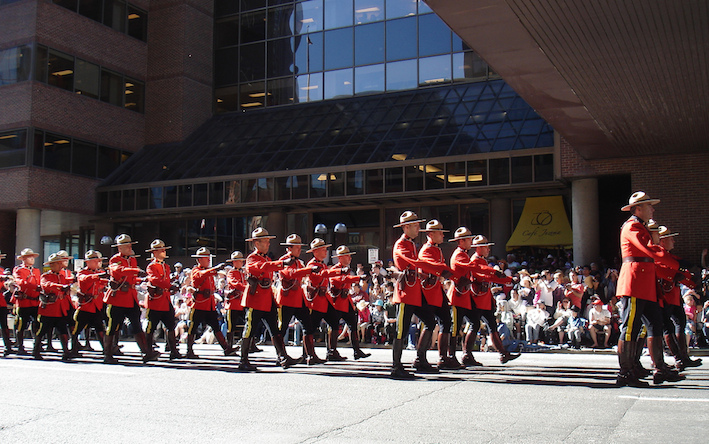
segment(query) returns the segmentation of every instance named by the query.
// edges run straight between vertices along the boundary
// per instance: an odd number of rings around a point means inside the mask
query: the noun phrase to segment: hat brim
[[[18,254],[17,259],[20,259],[24,257],[37,257],[41,256],[37,253],[31,253],[33,254],[19,255]]]
[[[308,253],[309,253],[313,251],[318,249],[323,248],[331,247],[333,245],[331,244],[327,244],[313,248],[310,249],[305,252]]]
[[[633,204],[629,204],[622,207],[621,206],[621,211],[631,211],[631,208],[635,206],[647,203],[651,203],[649,204],[654,205],[660,203],[660,199],[649,199],[639,202],[637,202]]]
[[[118,244],[114,244],[110,246],[112,247],[117,247],[123,245],[131,245],[139,243],[136,241],[132,241],[130,242]]]
[[[660,239],[668,238],[669,237],[673,237],[679,235],[679,234],[677,231],[676,233],[672,233],[660,236]]]
[[[404,225],[416,223],[426,222],[426,219],[418,219],[420,220],[409,221],[393,225],[393,227],[400,227]]]
[[[309,244],[299,243],[280,243],[281,246],[287,246],[285,247],[292,246],[305,246]]]
[[[451,231],[450,230],[440,229],[421,229],[420,232],[442,232],[446,233]]]
[[[451,239],[449,239],[449,242],[455,242],[459,240],[467,239],[471,239],[475,237],[475,235],[470,235],[468,236],[464,236]]]
[[[144,251],[146,252],[151,252],[159,250],[164,250],[170,249],[173,247],[171,246],[167,246],[158,248],[153,248],[146,250]]]
[[[477,247],[492,246],[496,244],[493,242],[487,242],[489,243],[479,244],[473,244],[472,246],[473,248]]]
[[[58,259],[51,261],[47,261],[42,264],[44,265],[50,265],[52,263],[61,262],[65,259]]]
[[[249,238],[244,241],[253,241],[263,239],[274,239],[277,237],[275,236],[269,235],[267,236],[262,236],[255,238]]]
[[[196,255],[191,255],[191,257],[196,258],[213,258],[217,256],[215,255],[210,254],[208,255],[198,255],[194,254]]]
[[[245,256],[244,258],[230,259],[226,260],[225,262],[229,262],[244,261],[246,260]]]
[[[350,256],[354,255],[357,253],[355,252],[347,252],[349,253],[337,254],[331,256],[333,257]]]

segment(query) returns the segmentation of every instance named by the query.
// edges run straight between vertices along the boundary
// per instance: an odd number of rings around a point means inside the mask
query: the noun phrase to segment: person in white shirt
[[[534,309],[530,310],[527,314],[527,322],[525,328],[528,342],[534,344],[538,343],[545,324],[550,315],[545,309],[545,305],[540,299],[537,303]]]
[[[508,309],[512,312],[514,321],[512,331],[516,339],[521,339],[522,327],[526,323],[527,303],[520,296],[517,290],[513,289],[510,292],[510,299],[508,302]]]
[[[552,274],[548,270],[544,270],[541,274],[536,287],[539,293],[539,301],[543,302],[545,306],[553,307],[553,291],[557,288],[558,284],[553,278]]]
[[[551,325],[550,329],[558,331],[559,340],[559,344],[564,344],[565,335],[566,327],[568,320],[572,315],[570,300],[565,297],[559,302],[553,316],[556,321]]]
[[[597,339],[598,332],[604,332],[604,348],[608,348],[611,330],[610,322],[611,320],[611,314],[607,309],[603,307],[603,302],[598,298],[593,300],[593,306],[589,312],[589,329],[593,343],[593,348],[598,348],[599,346]]]

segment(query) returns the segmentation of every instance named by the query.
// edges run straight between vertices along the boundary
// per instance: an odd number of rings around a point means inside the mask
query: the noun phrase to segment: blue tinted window
[[[353,69],[351,68],[326,72],[324,74],[324,98],[327,99],[345,96],[351,96],[353,93]]]
[[[304,33],[323,30],[323,7],[322,0],[307,0],[296,4],[295,19],[295,27],[297,33]]]
[[[451,32],[442,20],[434,14],[429,15],[419,16],[419,55],[424,56],[437,54],[451,52]]]
[[[322,33],[316,33],[297,36],[293,40],[293,51],[295,54],[295,60],[296,66],[293,71],[296,74],[308,72],[319,71],[323,70],[323,38]]]
[[[353,0],[325,0],[324,7],[324,25],[325,29],[330,29],[348,26],[352,26],[353,22]]]
[[[267,25],[269,38],[274,38],[294,35],[293,23],[294,17],[294,10],[293,6],[284,6],[284,7],[269,9],[268,12],[268,21]]]
[[[481,78],[485,78],[487,74],[487,65],[478,55],[470,51],[463,53],[457,53],[453,54],[453,80],[457,80]]]
[[[416,38],[416,17],[399,19],[386,22],[386,60],[395,60],[413,58],[417,56]]]
[[[287,38],[267,41],[267,61],[268,65],[267,70],[269,77],[280,77],[292,74],[291,70],[293,63],[293,54],[291,48],[291,39]]]
[[[384,20],[384,0],[355,0],[355,24],[361,24],[371,22]]]
[[[368,66],[358,67],[355,68],[355,94],[382,92],[385,90],[384,81],[384,65],[382,64]]]
[[[429,13],[433,12],[431,8],[426,4],[424,0],[418,0],[418,10],[419,14],[422,14]]]
[[[296,79],[297,83],[296,97],[294,98],[294,102],[305,102],[322,100],[323,96],[322,73],[316,73],[314,74],[298,76]]]
[[[384,61],[384,23],[380,22],[361,26],[355,27],[355,65],[360,65],[376,63]]]
[[[416,88],[418,83],[417,78],[417,60],[403,60],[405,61],[391,62],[386,64],[386,89],[391,91]]]
[[[353,65],[353,28],[344,28],[325,32],[325,61],[324,65],[326,70],[348,67]]]
[[[416,14],[416,10],[417,0],[386,0],[386,18],[388,19],[402,17]]]
[[[430,85],[438,83],[447,82],[451,80],[451,55],[441,55],[443,56],[438,56],[423,58],[419,59],[419,82],[423,85]]]

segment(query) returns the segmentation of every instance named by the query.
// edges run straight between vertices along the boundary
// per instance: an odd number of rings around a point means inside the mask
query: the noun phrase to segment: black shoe
[[[197,355],[192,351],[188,351],[188,352],[185,356],[186,359],[199,359],[199,356]]]
[[[326,359],[328,361],[334,362],[338,362],[347,360],[347,357],[345,357],[341,356],[337,350],[333,351],[329,351],[327,354]]]
[[[683,359],[679,362],[681,362],[682,369],[687,368],[689,368],[698,367],[702,365],[702,361],[701,359],[697,359],[685,358],[687,359]]]
[[[104,364],[117,364],[118,362],[118,361],[115,357],[111,356],[105,356],[103,360]]]
[[[241,362],[237,368],[241,371],[248,372],[253,372],[258,370],[257,367],[248,362]]]
[[[40,353],[32,353],[33,358],[36,360],[42,360],[44,359]]]
[[[18,355],[25,356],[30,355],[24,347],[20,347],[19,349],[18,347],[16,354]]]
[[[71,353],[72,352],[65,352],[62,354],[61,361],[66,362],[72,361],[73,357]]]
[[[516,354],[508,353],[506,354],[501,356],[500,358],[500,362],[503,364],[518,358],[519,356],[520,358],[520,354]]]
[[[181,359],[184,357],[177,351],[171,351],[169,356],[169,360],[172,361],[177,359]]]
[[[647,382],[639,380],[635,375],[631,373],[632,374],[618,374],[616,381],[616,387],[626,387],[624,386],[639,388],[647,388],[650,386]]]
[[[417,357],[413,364],[413,368],[415,369],[417,373],[428,374],[435,374],[439,373],[438,368],[432,366],[429,362],[419,360]]]
[[[411,380],[416,378],[414,375],[406,371],[403,367],[404,366],[398,365],[400,366],[394,366],[392,369],[390,374],[391,378],[401,380]]]
[[[465,354],[463,357],[462,361],[462,365],[465,367],[476,366],[482,366],[483,364],[474,359],[474,357],[470,354]]]
[[[6,348],[3,353],[3,356],[6,357],[15,352],[14,351],[14,350],[10,348]]]
[[[297,364],[297,361],[287,355],[286,355],[278,359],[278,361],[279,365],[285,369],[286,369],[293,366]]]
[[[158,359],[160,355],[160,353],[154,350],[153,350],[148,353],[144,355],[142,359],[144,363],[150,362],[153,361],[158,361]]]
[[[660,384],[664,382],[677,382],[686,379],[685,376],[676,371],[670,370],[664,370],[660,371],[656,371],[653,375],[653,384]]]
[[[357,360],[362,358],[366,358],[371,356],[371,353],[366,353],[361,350],[356,350],[354,353],[354,359]]]
[[[237,350],[231,347],[225,350],[224,351],[224,355],[227,356],[231,356],[236,355]]]

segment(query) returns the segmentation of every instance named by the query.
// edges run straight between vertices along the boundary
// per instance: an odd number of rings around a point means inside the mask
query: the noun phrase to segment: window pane
[[[53,0],[53,3],[76,12],[77,12],[78,0]]]
[[[274,189],[274,178],[260,178],[257,180],[258,192],[258,202],[264,202],[273,201],[274,195],[273,189]]]
[[[193,187],[193,206],[202,206],[208,204],[208,195],[207,197],[208,189],[207,184],[195,184]]]
[[[444,171],[444,164],[429,164],[425,166],[426,176],[426,190],[439,189],[443,189],[445,180]]]
[[[127,9],[128,11],[128,35],[143,41],[147,41],[147,12],[140,10],[129,5]]]
[[[125,108],[141,113],[144,112],[144,84],[134,79],[126,78],[125,83]]]
[[[345,195],[345,172],[341,172],[337,173],[329,173],[329,186],[328,197],[340,197]]]
[[[137,202],[136,209],[140,210],[144,210],[150,208],[150,190],[147,188],[137,189],[136,195],[137,193]]]
[[[275,178],[275,190],[274,188],[275,195],[275,199],[280,201],[285,200],[290,200],[290,190],[288,186],[293,177],[289,176],[287,177],[279,177]]]
[[[355,0],[355,24],[359,24],[384,20],[384,0]]]
[[[293,53],[291,47],[291,39],[289,38],[267,41],[267,60],[268,66],[267,68],[269,77],[280,77],[289,75],[293,75],[291,71],[293,64]]]
[[[11,48],[4,50],[0,50],[0,85],[9,84],[28,80],[31,72],[31,48],[28,46],[22,46]]]
[[[295,23],[296,33],[307,33],[317,31],[321,31],[323,28],[323,5],[322,0],[307,0],[296,4]]]
[[[104,7],[103,23],[113,29],[123,33],[126,29],[126,5],[123,1],[115,0],[106,0]]]
[[[115,149],[103,146],[98,146],[98,178],[106,178],[111,173],[121,164],[121,152]]]
[[[289,182],[287,182],[287,186],[292,189],[292,199],[304,199],[308,198],[308,176],[304,175],[299,176],[291,176]]]
[[[433,12],[431,8],[425,3],[425,0],[418,0],[418,10],[419,14],[431,13]]]
[[[239,110],[238,99],[238,87],[230,87],[228,88],[223,88],[215,90],[216,106],[216,112],[221,113]]]
[[[208,184],[209,192],[209,205],[220,205],[225,203],[224,194],[224,182],[217,182]]]
[[[192,185],[179,185],[178,188],[178,206],[183,207],[192,206]]]
[[[232,18],[231,19],[225,20],[215,23],[214,28],[215,49],[238,45],[239,43],[239,20]]]
[[[403,61],[386,63],[386,89],[390,91],[416,88],[418,84],[417,61],[415,60],[407,60]]]
[[[347,177],[347,195],[359,195],[364,194],[364,171],[349,171],[346,173]]]
[[[324,29],[330,29],[351,26],[353,23],[353,0],[324,0]]]
[[[79,5],[79,13],[93,20],[100,22],[102,17],[102,12],[103,0],[80,0]]]
[[[99,98],[100,69],[99,66],[77,58],[76,63],[75,88],[76,93],[93,98]]]
[[[242,84],[240,87],[240,102],[242,108],[251,109],[264,107],[265,103],[265,82],[254,82],[247,84]]]
[[[384,64],[377,64],[379,65],[364,66],[355,68],[355,94],[383,92],[385,90],[384,83]]]
[[[48,82],[49,84],[66,90],[73,91],[74,70],[74,59],[72,56],[53,50],[49,50],[48,61]]]
[[[388,193],[395,192],[399,192],[403,191],[403,173],[402,168],[398,167],[394,168],[385,168],[385,191]]]
[[[296,78],[297,84],[297,96],[295,102],[299,103],[322,100],[323,96],[322,73],[317,73],[315,74],[308,74],[299,76]]]
[[[33,148],[33,164],[36,166],[43,166],[44,150],[44,142],[45,132],[35,129],[34,133]]]
[[[417,56],[416,38],[417,37],[416,28],[416,17],[399,19],[386,22],[386,56],[387,60],[395,60],[413,58]]]
[[[453,81],[469,79],[484,79],[487,74],[487,65],[477,54],[471,51],[461,53],[457,53],[453,54]]]
[[[321,71],[323,68],[323,33],[315,33],[295,37],[293,40],[296,66],[293,71],[296,75],[302,73]]]
[[[546,154],[544,155],[538,155],[534,156],[534,181],[537,182],[551,181],[554,180],[554,173],[553,154]]]
[[[419,55],[422,56],[451,52],[451,32],[445,23],[435,14],[419,16]]]
[[[71,144],[69,138],[63,136],[47,133],[45,137],[44,150],[44,167],[47,168],[63,171],[70,172],[71,160]]]
[[[102,70],[101,75],[101,101],[107,102],[119,106],[123,106],[124,85],[121,75],[105,70]]]
[[[163,208],[173,208],[177,206],[177,187],[173,186],[163,187]]]
[[[352,28],[344,28],[325,32],[325,61],[324,65],[326,70],[342,68],[353,66],[353,32]]]
[[[256,42],[266,40],[266,15],[265,10],[251,13],[241,14],[240,22],[241,44]]]
[[[379,169],[373,170],[366,170],[366,194],[376,194],[384,192],[383,181],[383,170]]]
[[[267,81],[268,92],[267,93],[267,105],[272,106],[292,104],[294,99],[294,84],[292,76],[284,79],[270,80]]]
[[[510,183],[509,162],[509,158],[504,158],[500,159],[490,159],[489,162],[490,177],[489,181],[490,185],[508,184]]]
[[[122,190],[122,211],[134,211],[135,209],[136,190],[132,189],[128,190]]]
[[[311,182],[310,197],[313,198],[324,197],[326,196],[327,174],[325,173],[321,173],[317,174],[311,174]]]
[[[45,46],[37,45],[35,65],[35,80],[46,83],[48,80],[48,50]]]
[[[386,0],[386,18],[388,19],[406,16],[412,16],[416,14],[416,8],[417,0]]]
[[[267,27],[268,33],[268,38],[275,38],[295,35],[294,34],[293,29],[294,11],[294,7],[290,5],[277,8],[268,9]]]
[[[511,159],[512,173],[512,183],[528,183],[533,181],[532,156],[526,156],[522,157],[515,157]]]
[[[244,11],[255,9],[262,8],[266,6],[266,0],[228,0],[235,3],[238,1],[242,2],[241,3],[241,10]]]
[[[443,56],[438,56],[423,58],[419,59],[419,85],[430,85],[438,83],[451,82],[451,55],[441,55]]]
[[[406,187],[406,191],[422,191],[424,179],[423,178],[423,165],[416,165],[412,166],[404,167],[405,173]]]
[[[324,98],[329,99],[339,97],[353,96],[353,69],[351,68],[341,70],[325,72],[324,77]]]
[[[74,141],[73,147],[72,166],[72,173],[92,177],[96,177],[97,171],[97,145],[78,141]]]
[[[466,162],[452,162],[446,164],[446,178],[447,176],[446,188],[466,187]]]
[[[261,79],[265,78],[265,42],[255,44],[243,45],[240,48],[240,62],[239,66],[240,74],[240,81],[244,82],[248,81]]]
[[[239,0],[215,0],[215,17],[219,17],[232,14],[235,14],[239,12],[240,3]]]
[[[214,62],[215,72],[215,84],[218,86],[223,86],[238,83],[239,79],[239,68],[238,61],[239,47],[234,47],[232,48],[222,49],[215,52],[215,58]]]
[[[379,23],[374,23],[362,26],[355,27],[355,65],[362,65],[381,62],[384,62],[384,22]]]
[[[19,131],[5,132],[0,133],[0,168],[23,165],[25,164],[27,141],[27,130],[17,130]]]

